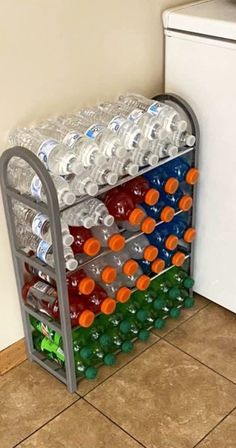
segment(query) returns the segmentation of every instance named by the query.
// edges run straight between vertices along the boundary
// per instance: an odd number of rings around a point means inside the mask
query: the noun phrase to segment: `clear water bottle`
[[[94,166],[89,169],[90,177],[96,181],[98,185],[115,185],[118,180],[118,175],[116,171],[111,170],[109,165],[107,164],[102,165],[104,166],[97,167],[99,166]]]
[[[127,242],[126,245],[128,252],[130,256],[131,257],[137,260],[142,259],[146,260],[150,262],[154,261],[157,258],[158,252],[156,245],[152,244],[150,244],[149,239],[144,235],[139,235],[139,236]],[[129,235],[129,234],[125,235],[128,239]]]
[[[77,174],[81,173],[81,165],[78,161],[73,151],[68,151],[67,147],[51,137],[49,138],[42,134],[36,129],[16,129],[9,137],[10,144],[15,145],[22,146],[27,148],[37,155],[51,173],[55,175],[67,175],[72,173]]]
[[[142,142],[142,148],[138,148],[138,149],[132,152],[130,152],[130,159],[136,164],[140,167],[148,166],[156,166],[158,163],[159,158],[158,155],[148,150],[145,150],[145,142]]]
[[[151,152],[157,155],[161,159],[167,157],[175,157],[178,153],[178,147],[168,141],[164,141],[160,142],[157,140],[153,140],[148,142],[147,149]]]
[[[110,214],[109,213],[107,208],[103,202],[97,198],[93,198],[86,200],[83,202],[83,206],[87,207],[89,211],[89,216],[92,218],[93,222],[93,226],[102,225],[109,227],[113,225],[114,221],[114,217]]]
[[[50,228],[50,222],[48,216],[40,212],[38,212],[33,209],[28,207],[17,201],[14,201],[13,206],[13,210],[15,218],[18,223],[24,223],[25,229],[30,232],[47,242],[48,244],[52,244],[52,240]],[[64,246],[71,246],[74,240],[73,236],[70,234],[68,226],[62,223],[62,240]]]
[[[167,138],[172,144],[177,146],[178,147],[186,147],[184,146],[192,147],[195,143],[196,139],[194,135],[186,131],[182,132],[183,131],[176,130],[175,132],[171,133],[169,133],[169,135]]]
[[[77,176],[71,176],[67,177],[68,183],[72,191],[74,191],[75,195],[79,197],[84,195],[95,196],[98,192],[98,185],[97,183],[91,176],[89,169],[85,169],[83,173],[81,175]]]
[[[107,261],[105,262],[116,269],[118,273],[122,273],[127,276],[134,275],[138,268],[138,265],[136,261],[129,257],[132,257],[127,249],[125,249],[121,252],[117,253],[112,252],[104,256],[104,260]]]
[[[39,178],[32,169],[27,162],[16,157],[13,157],[10,161],[8,165],[8,181],[10,186],[18,190],[22,194],[29,194],[37,201],[47,202],[47,200],[44,188]],[[59,206],[62,207],[66,205],[72,205],[75,201],[76,197],[74,193],[71,189],[67,181],[63,177],[51,175],[54,185],[56,189],[59,203]]]
[[[100,258],[93,260],[86,264],[83,268],[84,272],[90,277],[97,281],[103,282],[107,284],[110,284],[114,282],[116,278],[117,274],[117,272],[115,268],[109,265],[107,265],[104,259],[100,257]]]
[[[72,208],[69,208],[63,211],[62,216],[62,220],[68,225],[77,227],[82,226],[88,229],[89,229],[94,225],[94,221],[92,216],[90,215],[90,211],[88,207],[85,202],[80,203],[76,205]]]
[[[119,160],[114,158],[110,160],[109,165],[109,166],[112,171],[117,173],[119,177],[122,177],[126,175],[136,176],[139,170],[139,164],[135,163],[129,158],[123,160]]]
[[[72,152],[76,155],[78,161],[81,165],[81,173],[84,167],[85,168],[95,165],[99,166],[105,162],[105,157],[101,153],[97,144],[87,137],[81,133],[77,131],[72,130],[62,122],[55,120],[50,119],[40,125],[39,128],[42,133],[51,137],[58,140],[65,145],[70,148]]]
[[[124,248],[125,244],[125,240],[124,236],[119,233],[120,232],[118,227],[115,222],[109,227],[105,226],[106,225],[97,226],[93,227],[92,230],[93,236],[99,240],[101,244],[102,247],[107,247],[110,249],[114,252],[118,252],[122,250]]]
[[[120,96],[119,101],[123,102],[130,107],[137,108],[142,110],[153,114],[157,116],[159,121],[160,125],[170,132],[177,130],[181,131],[185,131],[187,128],[187,124],[186,120],[182,120],[180,115],[173,107],[161,102],[149,99],[141,95],[137,94],[128,94],[125,96]]]

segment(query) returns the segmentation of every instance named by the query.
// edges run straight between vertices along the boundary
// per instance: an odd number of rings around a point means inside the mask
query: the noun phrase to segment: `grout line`
[[[193,448],[195,448],[203,441],[221,424],[235,409],[236,411],[236,407],[235,407],[225,415],[214,427],[197,442],[198,443],[194,445]]]
[[[83,398],[82,398],[86,403],[92,407],[107,419],[114,425],[131,438],[142,447],[144,448],[148,448],[146,446],[127,431],[117,423],[110,418],[110,417],[105,414],[98,408],[93,404],[88,401],[87,399]]]
[[[220,376],[231,383],[235,386],[236,386],[236,383],[232,380],[226,377],[222,374],[206,364],[200,360],[189,353],[185,351],[176,345],[172,342],[168,341],[164,336],[162,339],[163,340],[170,345],[176,349],[180,351],[194,360],[198,362],[202,365],[210,370],[219,376]]]
[[[31,432],[31,433],[11,447],[11,448],[15,448],[19,446],[20,444],[24,442],[31,437],[40,430],[52,421],[57,417],[63,413],[70,408],[82,398],[80,397],[77,399],[72,403],[53,416],[53,417],[48,420],[43,424],[35,430]]]

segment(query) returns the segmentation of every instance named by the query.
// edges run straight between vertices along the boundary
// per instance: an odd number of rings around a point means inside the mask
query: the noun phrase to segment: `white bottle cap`
[[[191,147],[192,146],[195,144],[196,139],[194,135],[191,134],[187,136],[186,141],[187,146]]]
[[[177,155],[178,153],[178,147],[174,145],[169,144],[167,148],[167,152],[168,156],[173,157]]]
[[[92,228],[94,226],[94,222],[92,218],[88,216],[84,218],[83,221],[83,226],[88,229]]]
[[[68,232],[65,232],[62,239],[63,241],[63,245],[67,247],[71,246],[72,245],[74,241],[74,237]]]
[[[138,165],[133,163],[129,163],[129,165],[127,167],[127,171],[129,175],[133,176],[137,175],[139,170],[139,166]]]
[[[71,191],[64,191],[61,195],[61,199],[64,203],[66,205],[71,205],[75,202],[76,198],[75,194]]]
[[[112,215],[108,215],[106,216],[105,216],[103,220],[103,224],[107,227],[113,226],[112,225],[114,222],[114,217]]]
[[[94,158],[94,165],[99,166],[100,166],[106,163],[106,159],[104,155],[100,153],[100,155],[98,152]]]
[[[177,123],[177,129],[182,132],[184,132],[187,128],[187,122],[184,120],[179,120]]]
[[[76,259],[73,258],[66,261],[66,269],[70,270],[68,271],[73,271],[78,267],[78,263]]]
[[[111,172],[106,175],[106,180],[109,186],[110,185],[115,185],[117,183],[118,179],[118,174],[113,172]]]
[[[88,182],[85,187],[85,191],[88,195],[93,196],[95,196],[98,192],[98,187],[96,183],[92,181],[88,181]]]
[[[158,155],[154,154],[151,154],[148,158],[148,164],[151,166],[156,166],[158,163],[159,159]]]
[[[126,153],[126,149],[122,146],[118,146],[116,149],[115,154],[117,158],[122,159],[125,157]]]

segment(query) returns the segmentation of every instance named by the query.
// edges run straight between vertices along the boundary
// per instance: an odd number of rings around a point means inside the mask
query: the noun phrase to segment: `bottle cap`
[[[169,206],[165,206],[161,211],[160,217],[161,221],[168,222],[169,222],[173,219],[175,212],[173,208]]]
[[[169,289],[168,294],[168,295],[170,299],[174,300],[180,296],[181,294],[181,292],[179,288],[177,287],[173,287]]]
[[[98,371],[99,370],[95,367],[89,367],[85,370],[84,374],[86,378],[91,380],[96,378]]]
[[[90,347],[83,347],[80,351],[79,353],[82,359],[86,359],[86,360],[92,357],[93,352],[92,351]]]
[[[179,120],[177,124],[177,129],[182,132],[184,132],[187,128],[187,122],[184,120]]]
[[[105,355],[103,359],[103,363],[108,366],[111,366],[115,364],[116,362],[116,357],[113,353],[109,353]]]
[[[186,277],[183,282],[183,286],[188,289],[189,289],[193,288],[194,284],[194,279],[190,277]]]
[[[191,147],[192,146],[194,145],[196,141],[196,137],[194,135],[190,134],[189,134],[186,139],[186,142],[187,146]]]
[[[81,327],[85,327],[86,328],[91,326],[92,325],[95,318],[95,316],[93,312],[89,310],[84,310],[79,317],[78,322]]]
[[[196,168],[190,168],[187,173],[185,179],[187,184],[193,185],[196,184],[199,178],[199,174],[200,174],[198,169]]]
[[[154,246],[152,245],[150,245],[146,247],[143,253],[143,258],[146,260],[150,262],[154,261],[157,257],[158,253],[158,249]]]
[[[153,306],[155,310],[159,310],[163,309],[163,308],[165,305],[165,301],[163,299],[159,298],[158,298],[153,302]]]
[[[103,220],[103,224],[107,227],[113,226],[112,225],[114,222],[114,217],[112,215],[108,215],[106,216],[105,216]]]
[[[76,198],[75,194],[71,191],[65,191],[63,194],[63,200],[64,204],[68,205],[72,205],[75,202]]]
[[[150,206],[154,205],[158,202],[160,195],[159,191],[153,188],[150,188],[145,195],[144,200],[145,203]]]
[[[151,279],[150,281],[150,278],[146,275],[142,275],[137,279],[136,284],[137,289],[141,290],[142,291],[146,290],[149,287]]]
[[[91,196],[95,196],[98,192],[98,187],[97,183],[93,182],[94,181],[89,181],[86,186],[85,189],[85,193],[86,193]]]
[[[170,317],[174,319],[178,318],[180,316],[181,312],[180,308],[173,307],[170,311]]]
[[[150,331],[147,330],[147,329],[143,329],[139,331],[138,335],[138,339],[144,342],[148,340],[150,336]]]
[[[196,233],[197,233],[195,228],[191,227],[189,228],[185,231],[184,236],[183,238],[185,242],[190,243],[192,243],[196,237]]]
[[[165,243],[165,245],[166,249],[171,250],[177,249],[176,248],[178,244],[178,237],[174,235],[170,235],[166,238]]]
[[[92,238],[88,238],[85,242],[83,248],[84,253],[90,256],[95,256],[100,251],[101,245],[98,239],[91,237]]]
[[[116,293],[116,297],[115,297],[118,302],[123,303],[127,302],[130,298],[131,294],[131,290],[129,288],[125,287],[122,287],[118,289]]]
[[[148,165],[152,166],[156,166],[157,165],[159,160],[159,156],[156,154],[150,154],[148,157]]]
[[[83,220],[83,226],[87,229],[89,229],[93,227],[94,226],[94,222],[92,218],[90,217],[85,217]]]
[[[85,295],[88,295],[94,290],[95,286],[95,282],[92,278],[88,277],[84,277],[79,283],[78,288],[78,292],[79,292]]]
[[[142,221],[145,217],[145,213],[139,208],[134,208],[130,214],[128,219],[131,225],[137,225],[141,224]]]
[[[118,174],[113,172],[109,172],[106,176],[106,180],[108,185],[115,185],[117,183],[118,179]]]
[[[113,234],[108,240],[108,246],[112,251],[117,252],[121,251],[124,248],[125,244],[125,240],[124,236],[123,236],[119,234]]]
[[[134,176],[138,174],[139,169],[139,165],[133,163],[129,163],[127,167],[127,171],[129,175]]]
[[[184,307],[187,308],[192,308],[195,302],[195,299],[192,297],[187,297],[184,301]]]
[[[172,177],[170,177],[166,182],[164,187],[164,191],[169,194],[174,194],[177,190],[179,186],[179,182],[176,178]]]
[[[106,266],[102,271],[101,274],[101,278],[104,283],[110,284],[114,282],[117,276],[117,273],[116,269],[110,266]]]
[[[185,260],[185,254],[182,252],[179,251],[175,253],[172,258],[172,264],[178,267],[182,266]]]
[[[107,297],[108,298],[104,299],[101,305],[101,312],[104,314],[109,315],[113,313],[116,307],[116,301],[114,299]]]
[[[68,271],[73,271],[77,269],[78,265],[78,263],[76,259],[74,258],[70,258],[72,259],[67,260],[65,264],[66,264],[66,269],[70,270]]]
[[[71,246],[72,245],[74,241],[74,237],[68,232],[66,232],[65,234],[64,232],[63,239],[63,245],[67,247]]]
[[[162,329],[164,328],[166,323],[166,319],[159,318],[155,320],[154,324],[154,328],[158,329]]]
[[[134,275],[138,268],[138,264],[135,260],[131,259],[129,260],[128,260],[124,263],[122,271],[125,275],[130,276]]]
[[[178,147],[174,145],[170,144],[168,144],[167,149],[167,154],[171,157],[173,157],[177,155],[178,153]]]
[[[148,314],[146,310],[142,309],[140,309],[136,314],[136,318],[141,322],[145,322],[148,316]]]
[[[130,341],[126,341],[122,344],[121,349],[121,351],[125,353],[128,353],[132,352],[133,348],[133,343]]]
[[[119,330],[123,333],[125,334],[129,332],[131,328],[131,326],[129,322],[130,321],[124,320],[122,321],[121,322],[119,326]]]
[[[104,346],[106,347],[112,344],[112,340],[111,336],[106,334],[102,334],[99,339],[100,344],[104,347]]]
[[[191,196],[187,195],[183,195],[181,199],[179,201],[178,205],[180,210],[185,211],[189,211],[192,206],[193,200]]]
[[[144,219],[141,225],[141,231],[145,233],[146,234],[148,234],[152,233],[156,225],[156,221],[152,218],[150,217],[148,217]]]
[[[160,258],[158,258],[152,263],[151,268],[151,270],[155,273],[157,274],[161,272],[165,267],[165,261]]]

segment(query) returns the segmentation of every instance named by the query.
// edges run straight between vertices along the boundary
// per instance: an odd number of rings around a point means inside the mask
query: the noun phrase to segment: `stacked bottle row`
[[[37,155],[49,172],[56,188],[60,207],[73,204],[77,198],[86,194],[92,196],[97,195],[100,187],[107,185],[115,185],[119,179],[127,175],[136,176],[140,168],[148,166],[157,166],[159,159],[176,156],[180,148],[193,146],[196,138],[187,131],[188,123],[173,106],[146,98],[136,93],[120,97],[114,103],[103,103],[94,108],[83,109],[72,114],[51,118],[30,128],[18,129],[11,133],[9,140],[10,144],[25,147]],[[8,177],[10,185],[22,193],[31,195],[36,201],[46,201],[44,189],[39,178],[25,161],[15,157],[9,162]]]
[[[100,314],[89,328],[84,328],[80,327],[72,332],[74,354],[76,374],[79,377],[85,377],[91,379],[95,378],[97,374],[98,366],[102,364],[111,365],[115,364],[117,351],[128,353],[134,349],[133,342],[136,338],[145,342],[149,337],[151,328],[160,329],[164,327],[168,317],[175,319],[179,316],[182,308],[189,308],[193,306],[195,300],[189,295],[189,291],[193,286],[194,282],[184,269],[175,267],[152,281],[146,291],[137,291],[133,293],[131,299],[125,303],[119,303],[114,311],[109,315]],[[62,337],[48,326],[31,316],[31,323],[33,330],[33,339],[35,349],[43,353],[46,358],[50,359],[63,366],[65,362]]]

